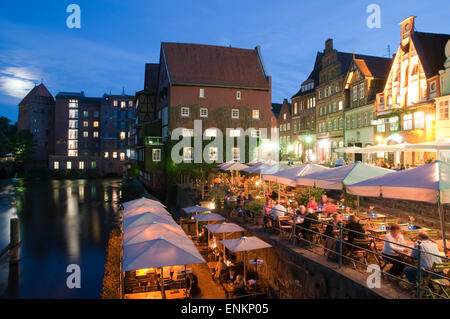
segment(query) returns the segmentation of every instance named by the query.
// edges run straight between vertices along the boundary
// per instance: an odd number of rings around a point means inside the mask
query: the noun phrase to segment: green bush
[[[318,203],[321,199],[322,195],[324,195],[324,190],[320,188],[312,187],[309,188],[311,189],[305,188],[300,188],[297,193],[296,192],[295,198],[299,204],[300,205],[304,205],[306,206],[308,202],[310,197],[314,197]]]

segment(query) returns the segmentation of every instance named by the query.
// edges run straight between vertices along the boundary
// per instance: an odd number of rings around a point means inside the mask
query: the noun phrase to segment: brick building
[[[123,173],[127,157],[128,137],[129,128],[135,121],[134,96],[124,95],[105,95],[101,97],[86,97],[84,93],[61,92],[56,95],[54,154],[49,156],[49,168],[55,170],[68,170],[72,169],[85,170],[96,170],[102,175],[114,173],[119,174]]]
[[[261,133],[260,129],[267,129],[268,136],[274,120],[271,110],[271,79],[266,72],[259,47],[252,50],[208,45],[176,43],[168,43],[162,42],[161,47],[159,66],[146,66],[146,81],[147,92],[138,93],[140,98],[150,99],[154,94],[155,104],[154,112],[147,110],[149,116],[138,124],[144,127],[140,131],[147,131],[151,136],[146,136],[136,131],[136,141],[142,140],[141,145],[136,146],[137,152],[134,157],[147,171],[141,173],[148,180],[156,178],[154,174],[164,169],[161,164],[164,160],[165,148],[170,144],[173,131],[181,127],[184,136],[193,136],[195,119],[201,122],[203,133],[212,140],[217,136],[217,128],[225,135],[234,137],[244,133],[238,129],[251,129],[250,135],[257,136]],[[221,162],[225,160],[213,146],[205,150],[209,161]],[[184,163],[192,162],[194,152],[192,147],[183,147],[180,154]],[[234,146],[231,154],[234,159],[247,160],[250,155]],[[152,127],[160,127],[160,136],[152,136]],[[148,125],[141,125],[146,121]]]
[[[281,155],[281,159],[287,158],[292,156],[293,150],[291,146],[291,113],[292,109],[290,104],[287,99],[284,99],[283,103],[282,103],[278,117],[279,141]]]
[[[53,154],[54,145],[53,140],[54,130],[53,125],[54,121],[55,101],[52,95],[48,90],[43,83],[41,83],[33,88],[23,99],[19,104],[18,126],[18,130],[28,130],[34,135],[35,149],[34,158],[34,162],[36,165],[46,167],[49,154]]]

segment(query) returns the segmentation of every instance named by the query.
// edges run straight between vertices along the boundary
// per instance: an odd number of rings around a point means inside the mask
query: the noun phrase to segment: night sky
[[[143,88],[144,63],[158,62],[161,41],[211,44],[253,49],[260,44],[267,71],[272,77],[273,102],[280,102],[296,93],[301,83],[311,72],[316,53],[323,50],[325,40],[330,37],[334,38],[334,47],[340,51],[382,56],[386,56],[390,45],[391,54],[395,53],[400,40],[400,21],[411,15],[417,16],[416,29],[423,32],[450,33],[448,18],[450,4],[448,0],[370,1],[334,1],[265,0],[141,1],[95,0],[46,1],[0,0],[0,114],[16,122],[18,113],[17,105],[30,89],[42,79],[52,94],[62,91],[84,91],[87,96],[100,96],[105,93],[119,94],[124,87],[125,93],[132,94]],[[66,25],[67,14],[66,7],[72,3],[78,4],[81,9],[81,29],[69,29]],[[381,28],[368,29],[366,22],[369,15],[366,11],[367,6],[372,3],[381,6]]]

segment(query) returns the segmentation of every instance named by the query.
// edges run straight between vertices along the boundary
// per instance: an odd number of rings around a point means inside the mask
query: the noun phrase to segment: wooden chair
[[[317,224],[311,224],[309,230],[310,228],[310,232],[307,233],[307,237],[306,239],[312,243],[319,244],[317,245],[322,245],[323,241],[321,233],[321,224],[319,223],[315,223]]]
[[[368,258],[370,254],[369,251],[372,244],[372,239],[369,238],[365,239],[360,239],[354,238],[353,242],[353,246],[354,245],[359,247],[350,246],[350,255],[353,265],[354,268],[357,269],[355,259],[359,261],[363,261],[367,266],[368,262]]]
[[[290,223],[290,222],[292,218],[288,216],[278,216],[277,219],[277,226],[279,230],[280,234],[281,237],[285,236],[288,239],[290,239],[292,235],[292,226]]]
[[[432,268],[429,274],[422,279],[422,283],[421,287],[423,287],[421,293],[421,297],[425,295],[426,292],[429,296],[430,294],[433,299],[437,299],[436,298],[435,294],[444,294],[440,295],[447,299],[450,299],[450,262],[445,263],[434,263]],[[444,276],[445,278],[440,277],[438,278],[433,278],[433,272],[439,272],[443,273],[448,272]],[[434,286],[435,292],[430,291]]]

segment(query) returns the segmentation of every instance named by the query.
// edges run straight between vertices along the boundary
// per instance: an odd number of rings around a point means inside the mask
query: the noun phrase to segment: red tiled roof
[[[33,96],[42,96],[51,98],[53,101],[54,99],[52,95],[48,90],[43,83],[41,83],[33,88],[23,99],[19,104],[20,105],[30,102]]]
[[[264,71],[256,50],[242,49],[237,48],[206,45],[162,42],[162,49],[165,57],[169,72],[170,80],[172,84],[187,84],[247,88],[268,89],[269,85],[264,73]]]

